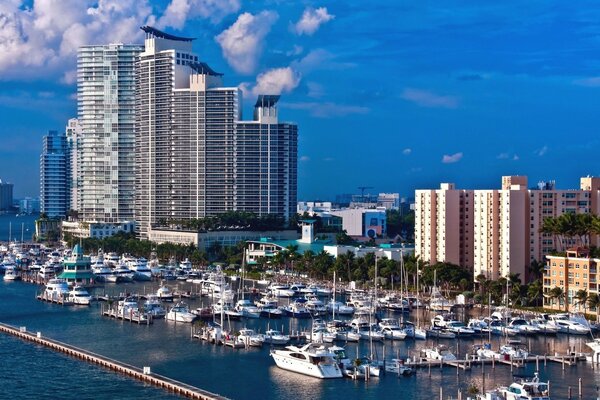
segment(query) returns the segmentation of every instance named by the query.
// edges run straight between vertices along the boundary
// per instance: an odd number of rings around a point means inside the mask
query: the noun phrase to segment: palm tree
[[[527,295],[529,303],[531,304],[538,305],[539,300],[541,297],[543,293],[543,285],[542,285],[540,280],[535,280],[535,281],[528,285],[527,291]]]
[[[595,309],[596,315],[596,321],[598,321],[598,317],[600,310],[600,297],[597,293],[593,293],[588,296],[587,301],[587,305],[588,305],[590,309]]]
[[[584,313],[585,315],[587,302],[589,296],[587,291],[583,289],[582,289],[578,291],[577,292],[573,297],[577,306],[583,306]]]
[[[559,307],[559,309],[563,309],[560,306],[560,301],[564,299],[565,295],[564,289],[560,287],[554,287],[547,293],[547,297],[552,300],[553,305],[554,301],[558,301]]]

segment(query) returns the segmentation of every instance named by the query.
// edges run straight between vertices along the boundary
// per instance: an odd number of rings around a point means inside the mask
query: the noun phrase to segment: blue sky
[[[81,0],[30,1],[6,0],[0,4],[0,166],[0,178],[14,182],[16,196],[37,195],[39,186],[38,169],[41,138],[48,129],[63,130],[68,118],[76,116],[75,53],[78,45],[114,42],[141,43],[143,39],[139,26],[147,23],[176,34],[195,37],[195,52],[216,70],[225,73],[225,84],[244,87],[246,119],[250,117],[253,100],[258,92],[281,93],[280,119],[299,123],[299,199],[329,199],[337,193],[357,192],[356,186],[373,186],[372,192],[395,191],[409,196],[415,188],[435,188],[442,181],[451,181],[463,188],[499,188],[501,175],[515,174],[528,175],[531,183],[555,178],[559,188],[577,188],[580,175],[600,175],[598,160],[600,115],[600,5],[596,2],[509,1],[497,2],[461,1],[314,1],[172,0],[156,1],[130,0],[85,1]]]

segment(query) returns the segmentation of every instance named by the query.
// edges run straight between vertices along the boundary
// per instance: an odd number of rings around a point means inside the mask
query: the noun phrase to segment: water
[[[369,382],[341,379],[324,381],[278,369],[268,354],[269,348],[241,350],[215,346],[190,338],[190,325],[160,320],[149,326],[141,326],[100,316],[101,304],[84,307],[63,307],[34,300],[37,286],[20,282],[0,283],[0,321],[17,326],[26,326],[29,331],[40,331],[44,335],[138,366],[151,366],[153,371],[234,399],[286,399],[300,397],[304,399],[342,398],[347,399],[437,399],[442,385],[446,396],[456,395],[458,387],[464,389],[471,383],[481,388],[483,383],[481,367],[475,365],[470,372],[450,368],[432,368],[431,377],[425,368],[412,377],[387,376],[373,379]],[[4,398],[57,398],[59,393],[62,399],[107,398],[140,399],[144,398],[163,399],[174,398],[167,393],[105,370],[14,338],[0,335],[0,357],[3,361],[3,373],[0,378]],[[542,380],[550,377],[553,399],[566,398],[569,384],[576,395],[578,378],[583,378],[584,398],[596,398],[596,388],[600,383],[600,374],[584,363],[562,370],[560,364],[549,362],[547,366],[540,365]],[[535,353],[542,353],[547,349],[564,352],[569,345],[577,350],[587,338],[560,335],[557,339],[531,338],[531,345]],[[494,372],[489,365],[485,367],[485,385],[487,389],[512,382],[510,367],[497,365]],[[385,349],[388,360],[399,353],[403,357],[432,342],[399,341],[392,343],[388,342]],[[109,293],[154,291],[149,284],[107,285]],[[369,354],[370,350],[366,344],[347,344],[348,356]],[[310,322],[284,319],[270,324],[296,330]],[[235,330],[245,325],[264,331],[268,322],[263,319],[231,324]],[[461,355],[481,338],[459,341]],[[533,362],[524,370],[514,370],[531,374],[536,366]],[[383,347],[378,344],[375,349],[381,358]],[[448,341],[449,346],[455,350],[456,342]],[[179,285],[184,290],[190,286]]]
[[[35,220],[40,216],[36,215],[29,215],[17,216],[14,214],[0,214],[0,241],[8,241],[10,237],[13,240],[21,241],[22,236],[24,241],[30,241],[35,233]]]

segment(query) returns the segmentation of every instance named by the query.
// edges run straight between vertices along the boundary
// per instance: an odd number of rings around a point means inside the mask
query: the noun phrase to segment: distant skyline
[[[194,51],[216,71],[224,73],[224,84],[244,89],[244,114],[249,118],[257,93],[281,94],[280,120],[299,123],[298,200],[331,199],[338,193],[359,193],[358,186],[372,186],[371,193],[394,192],[411,197],[415,188],[437,188],[440,182],[455,182],[460,189],[499,188],[501,175],[528,175],[530,187],[540,180],[556,180],[558,188],[579,188],[579,176],[600,175],[597,153],[600,149],[600,4],[589,1],[573,3],[542,1],[489,3],[448,1],[442,5],[419,2],[310,1],[170,0],[71,0],[11,0],[0,2],[0,121],[0,179],[14,183],[15,197],[39,196],[39,160],[43,137],[49,129],[63,131],[68,119],[76,116],[76,50],[81,44],[144,43],[140,26],[147,24],[178,35],[195,37]]]

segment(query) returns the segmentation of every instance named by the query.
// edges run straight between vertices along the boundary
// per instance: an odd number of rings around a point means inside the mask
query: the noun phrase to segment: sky
[[[440,182],[455,182],[459,188],[499,188],[502,175],[529,175],[530,187],[540,180],[556,180],[558,188],[578,188],[580,176],[600,175],[598,156],[600,148],[600,4],[595,1],[562,2],[542,0],[489,2],[473,1],[377,1],[351,0],[310,1],[178,0],[1,0],[0,11],[0,179],[15,183],[15,197],[39,195],[39,159],[43,135],[49,130],[63,130],[69,118],[76,117],[76,50],[81,45],[115,43],[143,43],[142,25],[150,25],[173,34],[196,38],[193,50],[215,70],[224,73],[225,86],[240,86],[244,94],[244,117],[249,120],[256,94],[281,94],[279,118],[299,125],[298,200],[332,199],[337,193],[359,193],[358,186],[373,187],[366,192],[397,192],[410,197],[415,189],[436,188]]]

